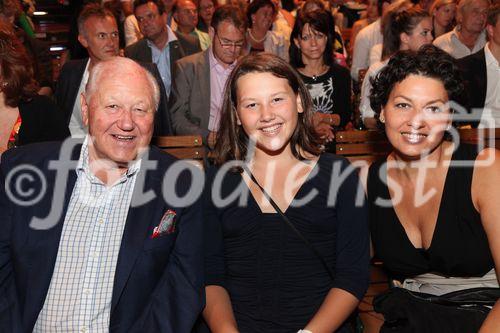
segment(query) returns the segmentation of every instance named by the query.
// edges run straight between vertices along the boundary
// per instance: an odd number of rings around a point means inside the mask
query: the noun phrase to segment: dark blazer
[[[113,288],[109,331],[113,333],[145,332],[189,333],[204,304],[201,208],[199,201],[189,205],[166,202],[162,194],[162,180],[166,171],[176,161],[173,157],[153,147],[149,152],[149,160],[159,165],[154,170],[142,168],[138,174],[118,256]],[[20,165],[27,164],[38,169],[45,179],[46,190],[41,193],[41,182],[36,180],[26,185],[37,194],[41,194],[41,199],[30,205],[20,206],[10,199],[17,196],[15,184],[21,173],[16,173],[5,186],[0,186],[0,304],[0,327],[2,332],[31,332],[44,303],[53,273],[66,211],[77,177],[75,170],[81,147],[78,143],[74,146],[61,159],[59,155],[63,150],[60,143],[44,143],[19,147],[1,154],[0,181],[4,185],[9,171]],[[176,211],[176,224],[173,233],[151,238],[154,229],[168,208]],[[190,172],[184,172],[163,191],[175,191],[180,196],[184,195],[191,185]],[[29,227],[34,217],[43,219],[48,216],[53,227],[40,228],[40,222],[33,222],[34,227]],[[51,160],[62,160],[61,170],[57,171],[48,165]],[[146,204],[138,204],[146,195],[155,194]],[[12,195],[7,195],[5,187],[13,190]],[[66,140],[73,143],[77,140]]]
[[[89,59],[72,60],[68,62],[62,67],[55,92],[55,98],[58,105],[65,115],[66,124],[69,125],[73,108],[75,101],[79,100],[78,92],[81,81],[83,77],[86,66]],[[160,88],[160,102],[155,117],[155,122],[154,135],[173,135],[170,117],[167,104],[168,100],[162,79],[155,64],[148,62],[137,62],[143,67],[149,71],[155,78]]]
[[[48,141],[59,141],[64,139],[70,135],[65,119],[55,103],[48,97],[40,95],[36,95],[28,102],[22,102],[18,104],[19,111],[22,121],[17,142],[17,145],[22,145],[39,142]]]
[[[178,135],[186,135],[199,134],[205,137],[208,135],[208,126],[210,114],[210,100],[211,96],[210,81],[210,75],[209,48],[205,51],[188,56],[176,62],[174,72],[172,90],[169,102],[169,109],[173,123],[174,133]]]
[[[185,56],[193,54],[201,51],[200,45],[198,39],[192,36],[177,34],[179,33],[174,32],[178,39],[177,41],[173,41],[169,43],[171,73],[173,73],[174,65],[176,61]],[[151,48],[147,45],[147,40],[144,38],[125,48],[125,56],[140,62],[152,62],[152,53]]]
[[[477,121],[472,122],[472,124],[476,128],[480,121],[485,102],[487,89],[487,75],[486,62],[484,48],[478,52],[463,58],[456,60],[462,72],[462,74],[465,80],[466,90],[468,94],[468,106],[470,111],[474,111],[479,110]]]

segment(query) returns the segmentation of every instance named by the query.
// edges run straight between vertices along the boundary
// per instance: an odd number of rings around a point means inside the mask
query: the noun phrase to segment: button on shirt
[[[459,40],[456,26],[453,30],[447,33],[440,36],[434,40],[433,44],[446,52],[455,58],[459,59],[477,52],[485,46],[486,42],[486,34],[484,30],[478,37],[474,46],[472,50],[464,44]]]
[[[133,163],[125,174],[114,184],[108,187],[95,176],[89,168],[88,153],[88,136],[84,142],[76,169],[77,179],[66,213],[53,274],[44,304],[36,322],[33,332],[109,332],[110,312],[115,271],[124,228],[138,171],[141,164],[140,160]]]
[[[170,47],[170,43],[177,40],[177,37],[169,26],[167,26],[168,41],[164,48],[161,50],[156,47],[154,43],[147,39],[147,44],[150,48],[152,52],[152,61],[156,64],[159,71],[166,90],[166,95],[169,96],[171,89],[171,76],[172,78],[171,70]]]
[[[236,61],[232,64],[226,68],[216,59],[213,53],[213,49],[211,47],[209,51],[210,79],[210,115],[208,127],[209,131],[218,131],[220,122],[221,111],[224,88],[228,78],[232,70],[236,66]]]
[[[489,48],[489,43],[484,47],[487,75],[487,88],[484,108],[481,121],[479,127],[484,128],[500,128],[500,68],[498,60],[494,57]]]

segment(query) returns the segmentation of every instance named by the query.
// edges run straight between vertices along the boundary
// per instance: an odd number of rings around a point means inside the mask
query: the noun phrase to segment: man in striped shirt
[[[42,144],[4,153],[0,165],[0,179],[4,185],[0,190],[0,285],[0,327],[6,332],[189,332],[203,306],[203,262],[201,244],[201,214],[197,198],[189,201],[176,200],[166,192],[186,193],[193,185],[191,173],[179,173],[175,180],[163,179],[175,162],[174,158],[154,148],[148,148],[153,131],[154,113],[159,101],[159,88],[153,76],[130,59],[116,57],[99,63],[92,68],[88,84],[81,98],[83,120],[89,132],[82,144],[72,146],[68,155],[63,153],[69,144]],[[28,204],[14,200],[20,183],[41,194],[41,200]],[[39,173],[45,181],[23,183],[27,173],[12,173],[27,165]],[[59,157],[58,163],[69,161],[73,163],[67,175],[69,180],[61,182],[62,172],[50,165]],[[54,214],[60,201],[62,207],[60,216]],[[64,193],[61,200],[57,199],[58,191]]]

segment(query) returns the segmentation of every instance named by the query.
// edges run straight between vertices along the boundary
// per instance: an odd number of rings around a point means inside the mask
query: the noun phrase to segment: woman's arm
[[[487,235],[491,252],[494,260],[497,277],[497,280],[500,276],[500,207],[498,204],[498,199],[500,195],[500,151],[493,149],[485,149],[478,155],[474,169],[474,173],[472,183],[472,199],[481,216],[481,221]],[[498,332],[500,325],[500,301],[497,302],[481,327],[480,333]],[[483,162],[486,166],[480,166]]]
[[[237,325],[232,310],[230,298],[227,292],[222,286],[211,285],[205,287],[206,293],[206,306],[203,312],[203,316],[209,327],[212,333],[227,333],[238,332]]]
[[[323,302],[321,306],[314,316],[304,329],[308,330],[314,333],[329,333],[337,330],[340,326],[356,308],[359,302],[359,301],[355,296],[344,290],[336,288],[332,288]]]
[[[341,173],[338,180],[341,184],[336,193],[337,197],[335,204],[337,212],[336,261],[334,282],[331,289],[325,298],[321,306],[305,328],[313,333],[334,332],[347,319],[364,295],[368,286],[369,278],[369,238],[367,205],[362,186],[359,180],[357,170],[345,160],[339,160],[334,163],[342,163]]]
[[[212,199],[212,182],[215,177],[217,170],[211,167],[206,174],[207,181],[203,194],[204,210],[203,212],[205,221],[203,233],[204,239],[205,261],[205,282],[206,304],[205,308],[203,312],[203,316],[212,333],[229,333],[238,332],[236,322],[232,310],[230,298],[228,293],[224,287],[225,283],[224,239],[222,223],[219,217],[219,211]]]

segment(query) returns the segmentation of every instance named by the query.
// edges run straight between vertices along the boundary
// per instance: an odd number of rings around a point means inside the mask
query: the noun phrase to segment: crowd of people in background
[[[0,317],[0,327],[13,331],[148,332],[353,332],[357,326],[355,310],[368,288],[370,255],[380,260],[397,287],[437,296],[472,288],[499,288],[500,266],[500,152],[494,148],[478,149],[448,140],[446,132],[455,127],[500,128],[500,3],[496,0],[251,0],[133,0],[73,1],[75,19],[68,35],[68,49],[58,77],[54,78],[48,43],[35,38],[31,1],[0,0],[0,181],[0,225],[7,231],[0,236],[0,307],[12,309]],[[175,182],[161,184],[161,173],[176,163],[154,146],[144,154],[153,136],[200,135],[210,157],[199,199],[183,207],[158,194],[167,186],[186,194],[197,175],[181,173]],[[24,163],[36,165],[47,178],[55,177],[50,162],[65,145],[48,143],[68,138],[80,142],[69,154],[75,165],[62,198],[49,194],[28,208],[11,201],[8,185],[17,183],[8,173]],[[345,129],[383,130],[392,149],[390,154],[359,174],[347,160],[329,153],[335,151],[336,132]],[[45,230],[32,228],[31,217],[48,212],[54,200],[62,203],[58,226]],[[500,300],[475,326],[482,333],[496,332],[500,326]],[[134,206],[144,176],[146,189],[158,195],[150,203]],[[227,197],[244,190],[248,194],[220,206],[214,185]],[[416,197],[420,190],[434,193],[421,204]],[[472,328],[466,317],[454,324],[463,330]],[[452,167],[456,161],[470,162],[465,168]],[[163,170],[149,170],[149,158]],[[305,205],[294,204],[315,192]],[[100,204],[91,203],[91,197],[103,198]]]

